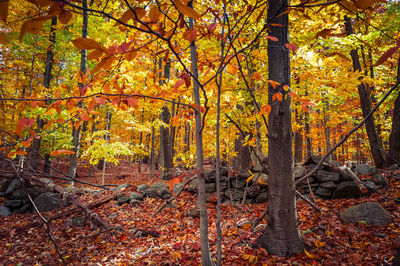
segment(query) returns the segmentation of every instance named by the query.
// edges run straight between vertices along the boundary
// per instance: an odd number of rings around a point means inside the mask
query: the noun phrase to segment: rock
[[[133,206],[135,206],[141,203],[141,201],[139,200],[134,199],[130,200],[129,204]]]
[[[53,180],[46,178],[39,178],[40,181],[44,183],[48,186],[50,187],[55,185]]]
[[[41,194],[47,192],[43,189],[39,188],[35,188],[29,187],[30,188],[26,188],[26,192],[31,196],[32,200]],[[28,199],[27,195],[25,192],[24,188],[20,188],[13,192],[10,197],[12,199]]]
[[[369,224],[381,226],[385,226],[391,223],[392,219],[389,213],[384,209],[376,202],[365,202],[367,203],[360,204],[350,207],[343,211],[340,217],[344,222],[349,223],[355,223],[359,221],[364,221]]]
[[[330,172],[322,170],[318,170],[320,171],[317,171],[317,178],[318,182],[322,183],[331,181],[332,182],[338,183],[340,180],[340,175],[337,173]]]
[[[23,204],[22,200],[18,199],[12,199],[14,200],[9,200],[4,202],[4,206],[9,208],[11,209],[15,209],[21,207]]]
[[[197,178],[193,180],[192,180],[189,185],[188,190],[189,192],[196,193],[198,192],[198,180]]]
[[[239,189],[245,187],[246,183],[246,181],[242,179],[237,178],[233,178],[235,179],[232,179],[231,184],[233,188]]]
[[[244,169],[242,169],[238,174],[238,176],[244,179],[246,179],[252,175],[249,171],[250,170]]]
[[[6,195],[6,193],[4,192],[0,192],[0,197],[5,197]]]
[[[171,194],[167,188],[163,188],[162,190],[158,192],[158,196],[162,199],[170,199],[172,197]]]
[[[256,195],[260,194],[261,189],[259,184],[255,184],[247,188],[247,193],[248,197],[253,197],[251,198],[258,196]]]
[[[330,181],[329,182],[321,183],[320,182],[320,187],[325,188],[331,190],[335,190],[337,188],[337,184],[333,183],[335,182]]]
[[[400,166],[398,164],[394,164],[392,165],[387,169],[391,170],[389,171],[400,170]]]
[[[116,191],[120,191],[132,186],[130,183],[124,183],[126,184],[122,184],[112,190]]]
[[[365,182],[364,180],[364,185],[367,187],[368,191],[373,192],[374,192],[378,189],[374,182],[372,181],[366,180]]]
[[[183,183],[177,183],[179,184],[174,184],[172,191],[176,194],[179,192],[184,185]]]
[[[266,192],[260,192],[262,193],[258,194],[255,200],[258,203],[263,203],[267,201],[268,197],[268,193]]]
[[[109,216],[109,218],[116,218],[120,215],[117,213],[111,213]]]
[[[208,193],[212,193],[216,191],[216,187],[215,183],[206,183],[205,186],[205,192]]]
[[[130,201],[130,197],[126,196],[122,196],[124,197],[117,198],[117,201],[118,205],[121,205]]]
[[[149,189],[146,189],[142,191],[143,195],[143,196],[151,198],[156,198],[157,196],[157,192],[156,190],[152,188],[147,188]]]
[[[304,165],[309,165],[314,164],[315,166],[321,161],[322,157],[318,156],[312,156],[308,158],[304,163]]]
[[[253,183],[257,183],[263,186],[264,186],[268,185],[269,177],[267,174],[263,173],[256,173],[252,179],[252,180]]]
[[[121,193],[117,195],[116,198],[118,200],[124,197],[128,197],[128,194],[126,193]]]
[[[16,178],[11,181],[11,182],[8,186],[5,192],[6,192],[6,196],[10,196],[13,192],[22,187],[22,184],[20,180]]]
[[[301,178],[302,177],[306,175],[307,174],[307,170],[304,167],[300,166],[295,166],[294,169],[294,175],[295,179]]]
[[[303,180],[297,184],[298,186],[301,185],[308,185],[307,179],[306,179],[304,180]],[[311,184],[315,182],[315,178],[311,176],[312,177],[308,177],[309,183]]]
[[[229,176],[228,175],[229,172],[227,167],[222,167],[220,171],[220,175],[221,177],[225,176]]]
[[[186,215],[191,217],[194,218],[200,218],[200,209],[190,209],[186,214]]]
[[[386,177],[378,173],[374,174],[372,178],[374,183],[375,183],[376,186],[381,188],[382,187],[386,187],[388,184]]]
[[[61,200],[59,198],[57,193],[47,192],[46,192],[36,197],[38,198],[35,198],[34,202],[37,207],[39,211],[39,212],[48,211],[60,208],[61,204]]]
[[[14,212],[15,213],[22,214],[26,213],[30,211],[32,207],[31,203],[27,203],[25,204],[21,207],[19,209],[15,209]]]
[[[144,192],[143,191],[150,188],[150,186],[146,184],[141,184],[143,185],[138,185],[136,190],[140,192]]]
[[[131,192],[129,196],[130,200],[135,200],[142,201],[143,199],[143,195],[140,194],[136,192]]]
[[[331,198],[332,197],[332,193],[333,193],[331,189],[328,189],[323,187],[319,187],[315,190],[315,194],[319,196],[327,198]]]
[[[243,198],[244,192],[243,190],[239,189],[229,189],[231,190],[226,190],[224,194],[226,198],[231,199],[231,195],[233,201],[239,201]]]
[[[204,172],[204,176],[206,180],[207,181],[211,182],[216,179],[216,169],[206,169]]]
[[[359,164],[361,165],[356,165],[354,170],[355,174],[360,175],[368,175],[370,176],[376,173],[377,173],[378,170],[374,167],[371,167],[367,164]]]
[[[360,198],[361,194],[361,192],[359,188],[356,183],[357,182],[351,181],[344,181],[339,184],[337,188],[334,192],[333,195],[333,199],[348,198]]]
[[[157,191],[157,194],[161,194],[161,191],[165,190],[163,189],[168,189],[168,186],[162,182],[157,182],[159,183],[156,183],[150,186],[150,188],[151,188]]]
[[[4,218],[9,216],[13,214],[12,213],[9,208],[8,208],[4,206],[0,206],[0,216],[4,217]]]
[[[75,226],[79,226],[79,227],[84,225],[86,220],[86,218],[84,217],[76,217],[72,218],[72,224]]]
[[[252,170],[253,174],[255,172],[263,172],[263,168],[261,164],[257,161],[256,165],[254,166],[253,166]]]
[[[4,179],[0,180],[0,192],[5,192],[7,188],[10,183],[10,180],[8,179]]]
[[[228,182],[220,182],[220,191],[222,192],[228,188]]]

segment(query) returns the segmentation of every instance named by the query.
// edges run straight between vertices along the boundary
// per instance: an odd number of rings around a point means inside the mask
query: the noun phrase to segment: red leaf
[[[297,51],[298,50],[298,46],[294,44],[290,43],[287,43],[285,44],[286,48],[287,48],[292,51]]]
[[[278,41],[278,38],[271,36],[267,35],[266,38],[272,41]]]
[[[137,109],[138,105],[138,100],[135,98],[127,98],[126,100],[128,105],[136,109]]]
[[[179,80],[175,83],[174,88],[176,89],[183,85],[185,82],[182,78],[181,80]]]
[[[374,65],[375,66],[381,65],[382,64],[396,52],[400,47],[400,45],[398,45],[396,46],[391,48],[386,51],[378,60]]]

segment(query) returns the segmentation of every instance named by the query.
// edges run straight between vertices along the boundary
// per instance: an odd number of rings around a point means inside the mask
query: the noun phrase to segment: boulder
[[[38,198],[35,198],[34,202],[36,206],[40,212],[53,210],[56,209],[60,208],[61,204],[61,201],[57,193],[50,192],[46,192],[36,197]]]
[[[389,213],[384,209],[376,202],[365,202],[367,203],[360,204],[350,207],[343,211],[340,217],[344,222],[349,223],[355,223],[359,221],[364,221],[369,224],[381,226],[385,226],[391,223],[392,219]]]
[[[25,189],[23,188],[18,189],[11,194],[10,198],[13,199],[28,199],[27,195],[25,192],[25,191],[32,197],[30,198],[35,198],[41,194],[46,192],[44,189],[38,188],[29,187]]]
[[[150,186],[146,184],[141,184],[143,185],[138,185],[136,190],[140,192],[144,192],[143,191],[150,188]]]
[[[190,209],[186,214],[186,215],[191,217],[194,218],[199,218],[200,216],[200,209],[196,209],[198,208],[194,209]]]
[[[331,190],[335,190],[337,188],[337,184],[333,183],[335,182],[330,181],[329,182],[321,183],[320,182],[320,187],[325,188]]]
[[[135,200],[142,201],[143,199],[143,195],[140,194],[136,192],[131,192],[129,196],[130,200]]]
[[[20,180],[16,178],[15,177],[7,187],[6,192],[5,190],[6,196],[10,196],[13,192],[22,187],[22,184]]]
[[[117,201],[118,205],[121,205],[130,201],[130,197],[126,196],[122,196],[122,197],[117,198]]]
[[[257,196],[255,200],[258,203],[263,203],[267,201],[268,197],[268,193],[265,191],[263,192],[262,192],[259,194]]]
[[[25,204],[21,207],[17,209],[14,210],[14,213],[21,214],[22,214],[26,213],[30,211],[32,207],[32,204],[31,203],[27,203]]]
[[[4,206],[0,206],[0,216],[5,217],[12,215],[12,213],[9,208],[8,208]]]
[[[364,184],[366,187],[370,192],[374,192],[378,189],[376,185],[373,181],[367,180],[363,182],[365,183]]]
[[[158,194],[160,194],[162,190],[167,189],[168,189],[168,186],[162,182],[157,182],[159,183],[156,183],[150,186],[152,187],[149,188],[152,188],[156,190]]]
[[[162,199],[170,199],[172,197],[170,192],[167,188],[163,188],[162,190],[157,192],[157,195]]]
[[[0,180],[0,192],[5,192],[7,188],[10,183],[10,180],[8,179],[4,179]]]
[[[302,180],[302,181],[297,184],[299,185],[308,185],[307,179],[306,179]],[[311,184],[315,182],[315,178],[311,176],[309,177],[308,178],[310,184]]]
[[[356,182],[352,181],[344,181],[339,184],[337,188],[334,192],[333,195],[333,199],[348,198],[360,198],[361,194],[361,192]]]
[[[320,171],[317,171],[317,178],[318,182],[322,183],[331,181],[332,182],[338,183],[340,180],[340,175],[337,173],[330,172],[322,170],[318,170]]]
[[[400,170],[400,166],[398,164],[394,164],[392,165],[387,169],[391,170],[389,171]]]
[[[205,192],[208,193],[212,193],[216,191],[216,187],[215,183],[206,183],[205,186]]]
[[[220,182],[220,190],[223,191],[227,189],[228,187],[228,182]]]
[[[127,183],[123,184],[122,184],[112,190],[116,191],[120,191],[132,186],[131,184]]]
[[[235,179],[232,179],[231,184],[233,188],[239,189],[245,187],[246,183],[246,180],[241,179],[237,178],[233,178]]]
[[[157,196],[157,192],[156,190],[152,188],[147,188],[149,189],[146,189],[142,191],[143,195],[143,196],[151,198],[156,198]]]
[[[256,195],[260,194],[261,188],[259,184],[255,184],[247,188],[247,193],[248,197],[253,197],[251,198],[258,196]]]
[[[85,224],[86,218],[83,216],[78,217],[80,216],[72,218],[72,225],[80,227],[84,225]]]
[[[246,179],[252,175],[249,170],[245,169],[242,169],[238,174],[238,176],[244,179]]]
[[[12,199],[14,200],[9,200],[4,202],[4,206],[9,208],[10,209],[15,209],[21,207],[23,205],[23,201],[19,199]]]
[[[193,193],[197,193],[198,191],[198,180],[197,178],[193,180],[189,183],[188,191]]]
[[[375,183],[376,186],[381,188],[382,187],[386,187],[388,185],[388,181],[387,181],[386,177],[378,173],[374,174],[372,178],[374,183]]]
[[[243,198],[244,192],[243,190],[239,189],[229,189],[231,190],[226,190],[224,194],[226,198],[231,199],[231,195],[233,201],[239,201]]]
[[[134,199],[130,200],[129,204],[133,206],[135,206],[141,203],[141,201],[139,200]]]
[[[183,183],[177,183],[179,184],[174,184],[172,191],[176,194],[181,190],[184,185]]]
[[[262,185],[262,186],[266,186],[267,185],[269,180],[269,176],[267,174],[263,173],[256,173],[252,179],[253,183],[258,183]]]
[[[378,172],[378,171],[375,167],[371,167],[367,164],[359,164],[361,165],[356,165],[354,170],[355,174],[360,175],[366,175],[370,176]]]
[[[333,193],[331,189],[329,189],[319,186],[321,187],[319,187],[315,190],[315,194],[322,197],[327,198],[331,198]]]
[[[298,165],[294,167],[294,175],[295,179],[297,179],[302,177],[306,175],[307,171],[305,168],[299,165]]]

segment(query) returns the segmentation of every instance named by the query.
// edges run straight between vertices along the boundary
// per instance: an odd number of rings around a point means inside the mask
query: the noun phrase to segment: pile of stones
[[[159,182],[152,185],[143,184],[138,186],[137,187],[135,192],[129,192],[121,191],[117,196],[117,204],[120,205],[128,203],[134,206],[142,202],[146,197],[151,198],[159,198],[165,200],[170,199],[172,196],[167,185],[163,182]],[[132,186],[128,183],[121,185],[114,190],[118,191]]]

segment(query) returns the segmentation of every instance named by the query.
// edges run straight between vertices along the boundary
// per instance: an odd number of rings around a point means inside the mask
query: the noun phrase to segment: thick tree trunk
[[[68,175],[73,178],[75,178],[77,169],[77,165],[79,156],[80,149],[81,135],[81,131],[82,127],[81,124],[77,129],[73,124],[73,131],[72,133],[74,150],[74,154],[71,155],[70,164],[68,172]],[[87,9],[87,0],[82,0],[83,14],[82,37],[82,38],[86,38],[88,34],[88,13],[86,9]],[[85,50],[81,50],[81,54],[80,71],[82,74],[86,74],[86,67],[87,51]],[[85,84],[79,84],[80,88],[81,87]],[[71,182],[71,185],[73,185],[73,182]]]
[[[393,116],[391,134],[389,140],[389,153],[388,164],[392,164],[396,163],[400,166],[400,92],[399,90],[394,104]],[[399,57],[397,73],[397,81],[399,81],[400,79],[400,57]]]
[[[377,134],[377,133],[373,116],[372,116],[366,121],[365,126],[370,146],[371,153],[376,167],[380,168],[385,165],[385,158],[382,145]],[[371,103],[370,93],[365,84],[361,82],[358,86],[358,89],[363,117],[364,117],[372,110]],[[352,50],[351,53],[353,64],[354,71],[361,71],[361,67],[357,50]],[[353,34],[353,31],[350,18],[345,15],[345,25],[347,34],[349,35]]]
[[[208,217],[205,193],[205,185],[203,153],[202,122],[202,118],[200,110],[200,84],[195,80],[193,80],[193,91],[194,99],[195,103],[198,107],[195,112],[196,132],[196,154],[197,160],[198,182],[198,199],[200,211],[200,232],[201,254],[201,261],[204,266],[214,265],[214,262],[212,261],[209,247],[208,232]],[[199,78],[196,53],[197,55],[195,40],[190,45],[190,49],[192,68],[192,73],[197,80]],[[189,27],[192,28],[194,27],[194,21],[191,17],[189,20]],[[192,8],[192,2],[189,2],[189,4]]]
[[[302,253],[305,245],[299,232],[297,224],[297,219],[295,193],[295,185],[293,171],[292,134],[290,103],[291,104],[290,96],[283,88],[284,84],[290,86],[289,50],[285,46],[288,41],[288,14],[285,7],[288,5],[288,0],[268,0],[268,21],[284,26],[272,26],[269,35],[278,38],[279,42],[268,41],[268,58],[269,80],[274,80],[281,84],[274,89],[270,84],[269,89],[269,102],[272,108],[269,118],[268,146],[269,172],[268,203],[268,226],[266,230],[258,239],[258,243],[270,253],[280,256],[292,256],[298,253]],[[272,95],[279,92],[285,95],[280,103],[277,99],[272,102]]]

